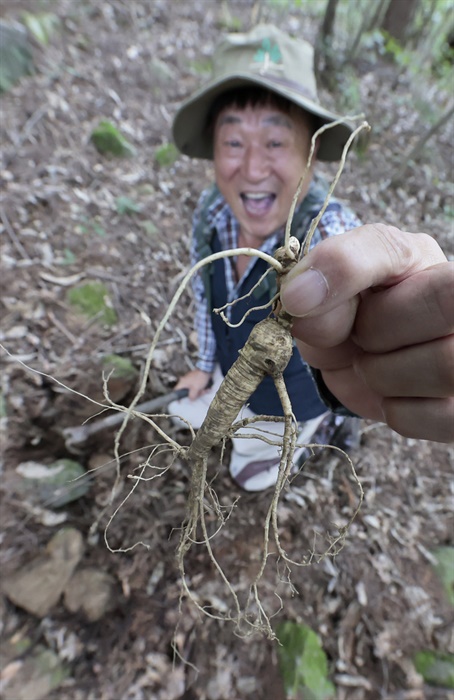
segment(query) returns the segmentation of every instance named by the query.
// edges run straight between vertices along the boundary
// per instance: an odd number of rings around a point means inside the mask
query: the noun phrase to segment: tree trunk
[[[383,20],[381,28],[387,32],[393,37],[401,43],[404,44],[417,8],[419,0],[391,0]]]
[[[348,52],[348,60],[351,60],[355,58],[359,48],[363,34],[368,31],[370,31],[376,27],[380,23],[389,0],[380,0],[376,6],[370,5],[364,11],[361,23],[357,33],[354,39],[351,47]]]
[[[322,43],[327,41],[332,36],[334,28],[335,17],[338,1],[339,0],[329,0],[326,8],[324,17],[320,32],[319,39]]]
[[[391,183],[391,184],[395,185],[401,181],[405,172],[411,161],[413,161],[419,156],[428,140],[447,123],[454,116],[454,104],[453,104],[423,136],[419,138],[408,154],[404,156],[400,167],[393,177]]]
[[[383,21],[384,15],[388,7],[391,0],[379,0],[376,5],[375,11],[367,28],[367,31],[371,31],[377,28],[377,27],[381,27]]]
[[[332,40],[336,11],[339,0],[328,0],[322,24],[316,41],[314,59],[314,66],[317,78],[323,84],[328,87],[330,86],[334,64],[333,63]]]

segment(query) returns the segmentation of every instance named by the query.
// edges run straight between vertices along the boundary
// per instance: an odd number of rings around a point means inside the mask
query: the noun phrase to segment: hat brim
[[[172,130],[175,143],[178,148],[183,154],[193,157],[207,159],[213,159],[213,150],[212,137],[207,128],[208,116],[213,102],[217,96],[231,89],[252,85],[259,85],[286,98],[290,101],[317,117],[320,121],[320,126],[339,120],[339,116],[325,109],[315,102],[305,97],[295,90],[280,84],[279,80],[274,81],[272,76],[251,75],[246,73],[239,73],[234,76],[230,75],[211,82],[200,89],[181,105],[174,119]],[[335,161],[340,159],[345,144],[352,132],[352,126],[346,122],[332,127],[321,134],[317,158],[326,161]]]

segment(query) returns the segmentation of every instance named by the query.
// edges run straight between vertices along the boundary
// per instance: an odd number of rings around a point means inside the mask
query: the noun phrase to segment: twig
[[[17,237],[13,229],[3,208],[0,208],[0,217],[7,233],[11,241],[16,249],[22,257],[24,259],[31,261],[32,259],[27,252]]]
[[[312,222],[303,247],[302,256],[306,255],[309,250],[312,239],[316,229],[327,207],[344,167],[347,155],[352,142],[359,133],[363,130],[369,131],[371,127],[365,120],[357,129],[353,131],[344,147],[338,170],[331,184],[323,206],[318,214]]]
[[[76,338],[59,320],[51,310],[48,310],[47,315],[52,322],[71,343],[76,347],[80,342],[80,338]]]
[[[358,119],[363,118],[363,114],[344,117],[324,125],[315,131],[312,136],[310,150],[305,168],[301,176],[294,196],[292,202],[287,220],[285,232],[284,245],[287,250],[291,232],[291,226],[302,188],[313,161],[316,144],[319,137],[324,132],[341,124],[357,121]],[[353,139],[357,132],[356,131],[352,138],[350,138],[348,144],[344,150],[345,157],[340,170],[341,171],[345,162],[346,154]],[[327,205],[330,195],[325,201]]]
[[[450,120],[454,113],[454,103],[431,128],[419,139],[407,155],[403,156],[403,161],[400,167],[392,178],[391,185],[396,185],[401,180],[411,161],[413,161],[421,152],[428,140]]]

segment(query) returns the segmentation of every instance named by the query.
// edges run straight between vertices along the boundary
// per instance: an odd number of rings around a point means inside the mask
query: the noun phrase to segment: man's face
[[[299,180],[305,169],[310,148],[311,131],[310,126],[303,113],[292,116],[272,106],[249,106],[243,109],[228,107],[222,110],[216,120],[214,134],[214,166],[217,185],[231,208],[240,225],[240,244],[259,248],[265,239],[286,223]],[[300,199],[304,197],[309,187],[310,177],[308,173]]]

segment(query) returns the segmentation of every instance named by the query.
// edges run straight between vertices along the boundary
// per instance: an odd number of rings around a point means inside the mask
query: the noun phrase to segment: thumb
[[[283,279],[281,293],[281,301],[284,309],[294,317],[312,316],[326,313],[344,304],[360,293],[372,287],[381,286],[391,286],[420,270],[446,260],[445,256],[435,240],[426,234],[411,234],[383,224],[360,226],[344,234],[327,239],[312,249]]]

